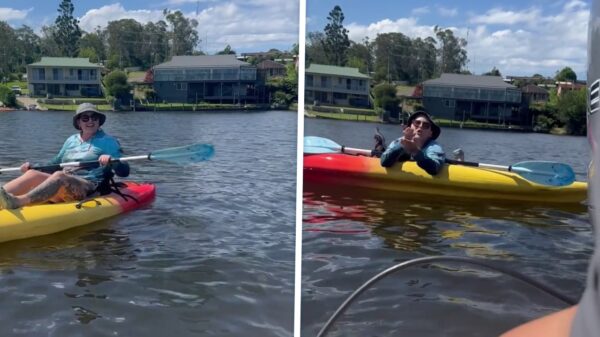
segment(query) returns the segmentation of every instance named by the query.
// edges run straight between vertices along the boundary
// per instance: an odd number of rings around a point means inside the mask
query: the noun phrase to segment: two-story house
[[[486,76],[455,74],[444,73],[440,78],[423,81],[423,103],[426,110],[435,117],[462,121],[471,120],[481,122],[504,124],[530,125],[531,119],[526,102],[522,98],[522,91],[515,86],[504,82],[500,76]]]
[[[305,102],[309,104],[323,104],[343,106],[359,106],[366,107],[370,105],[369,97],[370,77],[359,72],[358,68],[344,67],[316,64],[312,63],[305,71]]]
[[[45,96],[49,95],[63,97],[102,97],[101,80],[101,65],[90,63],[88,58],[46,57],[42,57],[41,61],[27,65],[27,78],[29,91],[31,96]]]
[[[201,56],[175,56],[169,61],[158,65],[153,68],[153,87],[159,100],[169,102],[178,102],[197,103],[202,102],[225,103],[253,103],[258,100],[257,81],[257,69],[249,63],[237,60],[235,55],[203,55]]]

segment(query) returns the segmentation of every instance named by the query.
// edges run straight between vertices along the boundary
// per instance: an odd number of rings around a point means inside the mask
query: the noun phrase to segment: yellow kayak
[[[432,176],[423,170],[414,162],[400,162],[389,168],[381,167],[379,158],[342,154],[318,154],[304,156],[304,180],[309,182],[361,187],[402,192],[406,192],[441,196],[504,200],[561,203],[582,203],[587,197],[587,182],[576,182],[566,186],[548,186],[529,181],[515,173],[491,169],[449,164],[445,165],[439,174]]]
[[[129,197],[124,198],[115,193],[92,198],[83,202],[74,202],[55,204],[44,204],[25,207],[13,210],[0,210],[0,242],[22,239],[55,233],[101,220],[138,208],[151,202],[155,196],[155,186],[151,184],[140,184],[132,182],[126,182],[124,187],[120,189],[121,193]]]

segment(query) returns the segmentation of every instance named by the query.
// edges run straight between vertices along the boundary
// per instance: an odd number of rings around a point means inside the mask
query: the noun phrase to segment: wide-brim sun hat
[[[95,105],[91,103],[83,103],[78,106],[78,107],[73,118],[73,125],[77,130],[81,130],[80,129],[77,122],[81,114],[85,112],[92,112],[99,115],[99,125],[102,126],[106,120],[106,116],[100,112],[99,111]]]
[[[410,126],[415,119],[420,116],[424,117],[428,120],[431,125],[432,134],[431,139],[435,140],[440,136],[441,130],[439,126],[434,122],[429,114],[424,111],[417,111],[412,114],[409,117],[407,121],[407,126]]]

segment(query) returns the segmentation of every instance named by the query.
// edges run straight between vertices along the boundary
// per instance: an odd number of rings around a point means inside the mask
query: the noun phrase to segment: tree
[[[168,10],[164,10],[163,13],[167,21],[170,25],[172,29],[170,33],[171,51],[171,56],[184,55],[192,55],[200,40],[196,28],[198,25],[198,21],[194,19],[188,19],[179,11],[172,12]]]
[[[105,31],[103,32],[99,26],[95,31],[91,33],[85,33],[80,40],[80,48],[79,57],[89,57],[91,62],[98,63],[106,59],[106,47],[104,42],[105,36]]]
[[[311,63],[323,64],[327,64],[328,62],[327,56],[325,52],[324,46],[325,36],[322,32],[309,32],[306,37],[306,58],[307,66]]]
[[[467,44],[466,40],[462,38],[456,38],[452,30],[448,29],[443,29],[437,26],[434,27],[434,32],[440,45],[438,49],[438,74],[445,73],[460,73],[467,61],[467,53],[465,49]]]
[[[117,21],[111,21],[106,28],[106,32],[109,52],[109,65],[111,69],[118,68],[122,69],[126,67],[139,66],[142,64],[142,46],[144,45],[143,26],[137,21],[133,19],[122,19]]]
[[[217,55],[234,55],[237,53],[230,47],[232,46],[228,45],[221,51],[217,52],[216,56]]]
[[[54,36],[55,41],[58,47],[61,52],[62,56],[74,57],[78,55],[79,45],[79,40],[81,37],[82,33],[78,25],[78,20],[73,17],[74,6],[70,0],[62,0],[62,1],[58,9],[59,14],[55,21],[56,29]]]
[[[375,80],[391,82],[392,81],[407,81],[412,82],[411,73],[415,73],[409,68],[415,64],[410,60],[414,58],[413,48],[411,39],[402,33],[393,32],[391,33],[378,34],[374,42],[375,57],[376,61],[375,66]]]
[[[575,72],[569,67],[566,67],[556,73],[555,80],[558,81],[574,82],[577,80],[577,76]]]
[[[16,71],[24,73],[26,72],[26,65],[34,62],[40,58],[40,39],[29,26],[23,25],[22,27],[15,30],[14,31],[16,39],[13,49],[17,60],[17,67]]]
[[[485,76],[497,76],[501,77],[502,76],[499,70],[494,66],[492,70],[483,74]]]
[[[348,30],[344,28],[343,24],[344,16],[340,6],[336,5],[330,13],[327,19],[329,22],[324,29],[325,35],[324,46],[323,44],[324,50],[329,62],[329,64],[339,66],[345,66],[347,61],[347,52],[350,45],[350,41],[348,37]]]
[[[4,21],[0,21],[0,45],[4,46],[4,48],[0,48],[0,80],[11,72],[13,71],[14,60],[13,59],[14,56],[11,49],[5,47],[11,45],[15,38],[14,30]]]
[[[388,112],[392,115],[397,116],[400,109],[399,105],[400,101],[396,95],[396,87],[393,85],[384,83],[376,86],[373,91],[374,99],[375,106],[384,110]]]
[[[559,120],[565,125],[567,133],[574,135],[586,135],[586,114],[587,94],[586,90],[572,90],[560,95],[558,98],[557,106],[558,116]]]
[[[105,86],[109,95],[118,99],[122,99],[128,97],[130,92],[131,88],[127,81],[127,75],[122,71],[111,71],[104,79]]]
[[[352,41],[348,50],[348,60],[347,65],[351,67],[358,68],[360,72],[368,75],[373,69],[373,45],[366,36],[361,43],[357,43]]]
[[[54,57],[63,56],[62,52],[57,44],[55,39],[57,28],[54,24],[49,26],[43,26],[41,29],[42,35],[40,41],[40,49],[41,55],[46,56]]]

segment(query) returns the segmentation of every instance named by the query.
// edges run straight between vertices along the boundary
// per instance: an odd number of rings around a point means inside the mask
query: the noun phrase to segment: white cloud
[[[528,8],[524,10],[510,11],[494,8],[482,13],[470,13],[470,19],[460,20],[469,23],[458,27],[449,27],[456,36],[466,39],[469,62],[467,66],[470,71],[476,74],[487,72],[495,66],[505,75],[531,75],[535,73],[551,76],[564,67],[569,66],[576,72],[579,78],[585,78],[587,31],[587,25],[589,13],[589,6],[580,0],[571,0],[559,7],[552,9],[552,13],[548,13],[551,9]],[[433,26],[420,24],[415,16],[392,20],[384,19],[368,24],[352,23],[346,26],[349,30],[349,36],[354,41],[360,41],[366,36],[373,40],[379,33],[400,32],[412,38],[434,36]]]
[[[470,22],[477,24],[486,24],[511,25],[527,23],[534,23],[541,18],[541,12],[539,9],[533,8],[517,12],[513,11],[507,11],[500,9],[495,8],[490,10],[484,14],[479,16],[475,16],[471,18]]]
[[[0,7],[0,21],[9,21],[22,20],[26,18],[29,12],[33,10],[33,8],[32,8],[25,10],[20,10],[9,8],[4,8]]]
[[[429,7],[425,6],[426,7],[422,7],[416,8],[411,11],[411,15],[413,16],[417,16],[426,14],[430,13],[430,11]]]
[[[182,13],[188,18],[195,18],[199,24],[197,29],[201,40],[200,48],[206,52],[213,53],[223,49],[228,43],[235,50],[253,48],[260,50],[275,47],[290,49],[293,43],[298,43],[298,3],[293,1],[263,0],[234,0],[226,2],[220,1],[204,8],[196,14],[196,10]],[[154,22],[163,19],[162,10],[127,10],[119,3],[101,7],[101,8],[90,10],[80,18],[80,26],[87,31],[91,31],[98,26],[104,27],[111,21],[127,18],[132,18],[141,23]],[[191,1],[185,0],[168,0],[172,4],[181,4]],[[203,0],[204,3],[212,3],[212,0]]]
[[[98,26],[102,27],[106,27],[110,21],[115,21],[128,18],[133,19],[141,23],[154,22],[163,18],[162,10],[127,10],[119,3],[115,3],[115,4],[104,6],[97,9],[93,9],[89,10],[79,19],[81,28],[86,31],[91,32]]]
[[[422,26],[418,25],[418,20],[415,18],[401,18],[396,20],[384,19],[380,21],[372,23],[366,26],[355,23],[351,23],[345,27],[349,30],[349,38],[354,41],[361,41],[364,37],[368,36],[371,40],[376,38],[377,34],[393,32],[400,32],[411,37],[425,37],[433,35],[433,27],[429,26]]]
[[[195,17],[199,23],[198,29],[201,39],[209,41],[203,41],[203,49],[207,49],[209,53],[213,53],[224,48],[228,43],[234,50],[251,48],[261,49],[260,45],[267,46],[266,48],[277,47],[285,49],[290,49],[294,43],[298,43],[298,3],[294,1],[262,0],[248,0],[246,1],[234,1],[223,3],[204,9],[196,15],[191,13],[190,17]]]
[[[458,10],[455,8],[450,9],[448,8],[440,7],[438,8],[438,12],[441,16],[448,17],[454,17],[458,15]]]

